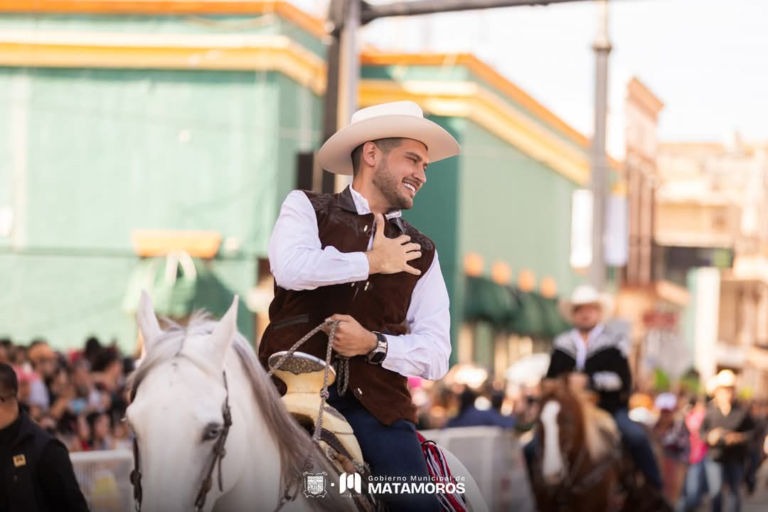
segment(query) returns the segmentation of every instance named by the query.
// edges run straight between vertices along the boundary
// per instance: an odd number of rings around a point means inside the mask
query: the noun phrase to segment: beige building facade
[[[700,286],[696,293],[696,301],[714,305],[694,314],[708,316],[693,319],[693,338],[696,368],[705,380],[721,369],[730,368],[739,373],[742,387],[748,392],[765,397],[768,391],[768,153],[765,145],[747,144],[734,134],[723,143],[667,143],[659,145],[658,162],[659,184],[655,200],[657,220],[655,241],[663,250],[663,263],[669,275],[678,280],[684,278],[686,270],[697,267],[718,268],[719,284]],[[711,273],[703,282],[710,281]]]

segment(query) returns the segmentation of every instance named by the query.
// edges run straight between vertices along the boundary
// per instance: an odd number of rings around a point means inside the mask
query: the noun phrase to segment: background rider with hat
[[[627,335],[622,329],[604,323],[614,307],[610,295],[600,293],[591,286],[584,285],[575,289],[570,299],[561,301],[560,306],[561,313],[575,328],[560,335],[555,339],[549,368],[545,378],[555,378],[566,373],[577,372],[586,374],[590,388],[599,394],[598,405],[612,415],[626,445],[639,468],[653,487],[662,490],[660,471],[647,434],[641,425],[631,420],[628,415],[628,404],[632,383],[632,379],[628,358],[630,343]],[[535,444],[529,443],[524,450],[530,466],[534,456]]]

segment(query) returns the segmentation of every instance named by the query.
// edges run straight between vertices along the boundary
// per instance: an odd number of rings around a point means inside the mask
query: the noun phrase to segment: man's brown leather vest
[[[366,329],[399,336],[406,333],[405,322],[413,291],[420,277],[404,272],[390,275],[378,274],[369,276],[367,280],[300,291],[288,290],[275,285],[275,296],[269,308],[270,322],[259,345],[259,359],[265,367],[270,354],[288,349],[312,329],[334,314],[347,314],[353,316]],[[368,363],[364,355],[350,358],[349,389],[362,404],[382,423],[389,425],[400,419],[416,422],[416,410],[412,403],[406,377],[377,365]],[[320,240],[323,248],[331,246],[342,252],[366,252],[373,227],[374,214],[358,215],[349,187],[338,195],[306,193],[316,212]],[[385,236],[392,238],[405,234],[421,246],[422,256],[409,263],[424,274],[432,263],[435,253],[435,244],[400,217],[386,221]],[[299,350],[324,359],[328,338],[322,331],[306,342]]]

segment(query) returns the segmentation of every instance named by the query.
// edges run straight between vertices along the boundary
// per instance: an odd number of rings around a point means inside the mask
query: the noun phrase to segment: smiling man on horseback
[[[621,434],[623,441],[628,448],[635,462],[652,486],[660,490],[662,486],[660,472],[647,434],[640,425],[629,418],[627,409],[632,383],[631,373],[627,357],[630,343],[625,333],[604,323],[612,308],[612,298],[605,294],[601,294],[589,285],[576,288],[570,299],[562,301],[560,305],[562,314],[575,328],[556,337],[548,371],[545,378],[552,379],[571,372],[583,373],[588,377],[588,386],[598,394],[600,407],[612,415]],[[535,456],[535,442],[525,446],[525,454],[530,466]]]
[[[433,242],[401,217],[401,211],[412,208],[415,196],[426,182],[427,164],[459,154],[459,145],[447,131],[423,117],[421,109],[412,102],[397,102],[366,108],[354,114],[351,124],[331,137],[318,152],[319,164],[329,172],[354,176],[352,184],[339,194],[318,194],[301,191],[291,192],[284,202],[270,242],[269,257],[275,280],[275,297],[269,309],[271,323],[259,346],[259,358],[265,366],[274,353],[288,349],[312,328],[328,320],[338,322],[332,346],[340,362],[338,383],[330,388],[328,403],[337,409],[351,425],[374,476],[424,481],[430,477],[415,430],[415,412],[407,385],[408,375],[438,380],[446,373],[451,349],[450,336],[449,299]],[[380,496],[396,510],[435,511],[441,508],[435,495]],[[324,360],[328,338],[318,331],[300,349]]]

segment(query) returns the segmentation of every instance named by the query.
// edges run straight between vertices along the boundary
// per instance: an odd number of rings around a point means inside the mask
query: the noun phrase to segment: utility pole
[[[608,169],[606,152],[607,98],[608,68],[609,55],[612,49],[608,33],[608,0],[599,0],[598,9],[598,26],[593,48],[595,55],[595,107],[594,130],[591,147],[591,177],[590,186],[593,200],[592,251],[592,259],[589,270],[589,283],[599,290],[603,290],[607,278],[604,251],[605,219],[609,190]]]
[[[327,79],[324,100],[323,125],[323,141],[327,140],[340,128],[347,124],[357,105],[357,85],[359,74],[359,56],[357,36],[360,26],[380,18],[396,16],[408,16],[447,12],[521,6],[546,6],[551,4],[581,2],[593,0],[422,0],[372,5],[362,0],[330,0],[328,19],[331,41],[327,53]],[[337,175],[322,171],[322,192],[333,192],[341,181],[337,182]]]
[[[536,6],[594,0],[421,0],[372,5],[362,0],[331,0],[329,14],[331,43],[327,55],[327,83],[324,101],[323,130],[323,141],[327,140],[340,128],[346,124],[357,107],[357,87],[359,75],[359,48],[357,37],[360,26],[380,18],[520,6]],[[595,0],[598,4],[598,28],[593,47],[595,54],[595,68],[594,131],[591,146],[591,178],[590,187],[593,202],[592,217],[592,259],[588,273],[589,281],[596,289],[603,290],[607,278],[604,252],[605,218],[609,188],[606,149],[608,59],[612,48],[608,34],[608,0]],[[320,171],[322,175],[322,192],[333,192],[348,184],[348,178]]]

